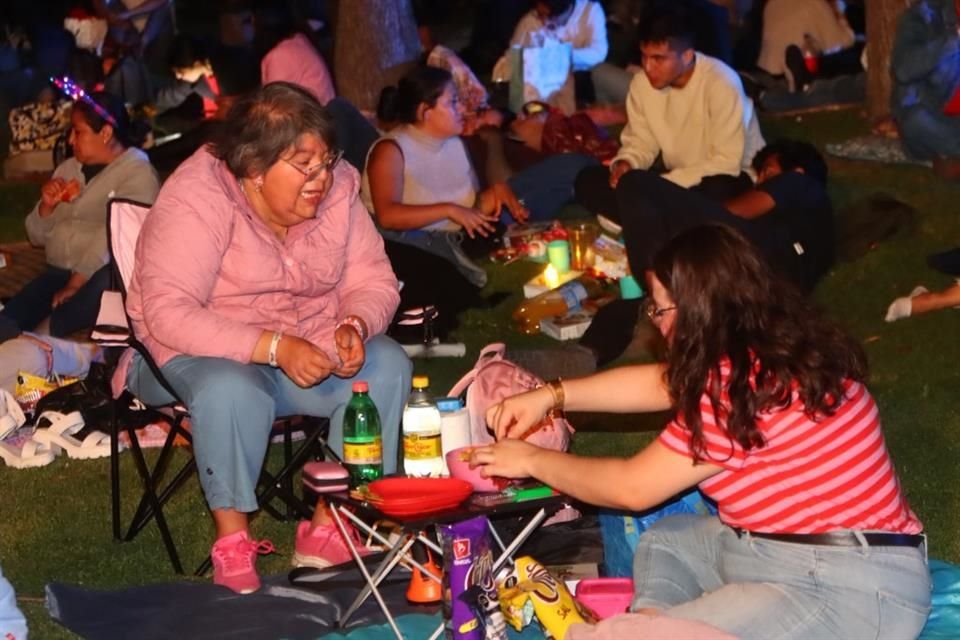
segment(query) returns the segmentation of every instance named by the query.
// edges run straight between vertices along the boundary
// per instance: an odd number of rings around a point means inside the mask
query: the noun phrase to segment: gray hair
[[[209,146],[213,155],[225,162],[230,171],[240,179],[262,173],[279,160],[284,152],[296,144],[304,134],[315,134],[332,150],[335,146],[335,134],[332,119],[325,108],[307,91],[299,86],[288,82],[272,82],[241,98],[230,108],[223,127]]]

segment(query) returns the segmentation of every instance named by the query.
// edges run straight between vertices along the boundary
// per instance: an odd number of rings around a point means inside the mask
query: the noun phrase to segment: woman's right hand
[[[59,177],[54,177],[46,182],[41,188],[41,197],[38,212],[41,217],[49,215],[57,205],[62,201],[63,195],[67,189],[67,181]]]
[[[276,362],[283,372],[300,387],[307,388],[316,384],[327,378],[338,365],[323,351],[310,342],[296,336],[284,334],[277,346]]]
[[[478,209],[465,207],[457,205],[451,205],[452,209],[449,218],[458,224],[463,228],[470,238],[474,238],[478,234],[485,237],[494,232],[497,216],[493,216],[485,214]]]
[[[493,430],[497,441],[505,438],[518,438],[525,434],[529,429],[541,421],[554,405],[554,396],[548,387],[541,387],[530,391],[510,397],[488,408],[486,415],[486,422]]]

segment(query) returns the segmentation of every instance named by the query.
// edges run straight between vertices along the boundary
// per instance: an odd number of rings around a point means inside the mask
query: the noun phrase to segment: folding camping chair
[[[122,426],[118,418],[125,413],[133,395],[126,391],[115,398],[111,423],[111,499],[113,534],[115,540],[131,541],[151,520],[155,520],[175,572],[184,572],[162,508],[196,468],[196,462],[191,449],[188,459],[171,479],[166,480],[166,472],[173,458],[176,439],[181,438],[192,445],[192,435],[183,423],[189,416],[189,411],[168,382],[144,346],[136,338],[130,329],[124,303],[127,289],[133,275],[135,250],[139,233],[151,206],[124,199],[111,199],[107,206],[109,247],[116,289],[104,292],[96,325],[91,335],[92,339],[103,347],[133,348],[142,356],[157,379],[175,401],[163,407],[148,407],[169,424],[170,429],[159,455],[152,468],[148,464],[136,435],[137,421],[125,420]],[[262,509],[279,519],[308,518],[312,517],[312,508],[293,491],[293,475],[313,455],[321,453],[337,458],[324,439],[329,426],[329,419],[303,416],[280,417],[274,424],[273,433],[283,433],[284,465],[278,473],[272,474],[264,467],[259,480],[257,500]],[[122,430],[128,434],[130,450],[143,486],[143,494],[126,532],[122,533],[120,506],[119,436]],[[305,438],[294,451],[292,433],[299,430],[305,431]],[[287,505],[284,513],[270,504],[277,497]],[[209,556],[196,571],[197,575],[204,574],[209,567]]]

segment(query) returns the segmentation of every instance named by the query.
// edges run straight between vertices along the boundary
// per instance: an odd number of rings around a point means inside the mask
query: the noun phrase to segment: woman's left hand
[[[504,182],[499,182],[480,193],[479,207],[485,214],[499,216],[504,206],[517,222],[525,222],[529,217],[529,211],[519,200],[509,185]]]
[[[365,349],[363,341],[356,328],[345,323],[336,329],[334,336],[337,353],[341,361],[340,365],[331,372],[340,378],[349,378],[356,374],[364,364],[365,358]]]
[[[503,439],[491,445],[473,448],[469,463],[471,468],[479,466],[482,477],[526,478],[532,476],[532,461],[541,449],[533,444],[517,439]]]

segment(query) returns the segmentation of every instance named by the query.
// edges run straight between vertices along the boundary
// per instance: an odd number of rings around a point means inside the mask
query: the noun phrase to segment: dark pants
[[[446,338],[451,330],[457,328],[459,314],[469,308],[479,308],[486,305],[479,288],[475,286],[445,259],[414,246],[385,239],[385,250],[397,278],[405,284],[400,292],[399,312],[430,305],[437,307],[439,315],[434,325],[435,334],[442,339]],[[405,343],[416,342],[422,334],[422,327],[405,328],[394,326],[390,333],[399,341]]]
[[[713,223],[725,224],[740,231],[756,246],[769,255],[776,245],[775,229],[768,219],[747,220],[733,215],[722,205],[703,193],[683,188],[657,175],[643,171],[631,171],[622,178],[616,194],[621,197],[621,204],[628,204],[623,199],[633,193],[644,195],[629,201],[630,214],[622,218],[623,235],[631,270],[635,274],[641,274],[649,267],[656,252],[667,242],[681,232],[696,226]]]
[[[65,337],[84,329],[93,327],[99,310],[101,295],[110,285],[110,270],[108,265],[94,273],[75,295],[55,309],[51,306],[54,295],[67,285],[72,272],[50,265],[45,272],[30,282],[8,302],[0,313],[0,342],[16,337],[23,331],[34,330],[45,318],[50,317],[50,334],[56,337]]]
[[[638,174],[660,177],[654,172],[645,170],[633,170],[623,176],[614,191],[609,185],[609,168],[602,166],[593,166],[583,170],[578,175],[575,182],[575,200],[594,214],[600,214],[620,224],[646,196],[642,188],[644,183],[642,179],[629,180],[625,178]],[[738,176],[720,175],[706,177],[688,191],[696,192],[714,202],[723,202],[740,194],[752,187],[752,182],[746,174],[742,173]]]
[[[562,207],[574,198],[574,186],[579,175],[591,168],[605,169],[593,157],[575,153],[565,153],[552,155],[509,178],[507,182],[518,198],[522,199],[530,214],[531,221],[542,221],[554,218]]]

